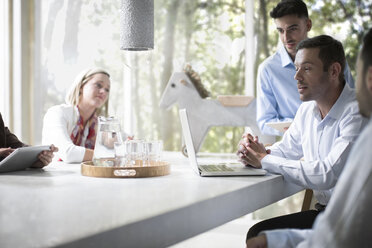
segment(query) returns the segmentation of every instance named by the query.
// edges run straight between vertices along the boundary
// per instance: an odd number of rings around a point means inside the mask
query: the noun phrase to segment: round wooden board
[[[134,178],[149,177],[153,177],[162,176],[170,174],[170,166],[169,162],[162,161],[156,162],[151,162],[151,166],[145,166],[123,167],[112,167],[94,166],[92,161],[88,161],[90,162],[85,162],[81,163],[81,171],[82,175],[87,176],[93,177],[116,178]]]

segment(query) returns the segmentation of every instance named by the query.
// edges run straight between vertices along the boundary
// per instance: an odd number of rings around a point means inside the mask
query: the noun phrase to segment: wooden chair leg
[[[301,211],[306,211],[310,209],[311,201],[312,201],[313,191],[310,189],[306,189],[305,192],[304,198],[302,206]]]

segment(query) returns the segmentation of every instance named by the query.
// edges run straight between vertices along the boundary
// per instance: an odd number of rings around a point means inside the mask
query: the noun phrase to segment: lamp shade
[[[120,49],[124,50],[135,51],[140,51],[149,50],[154,48],[154,0],[121,0],[120,19]]]

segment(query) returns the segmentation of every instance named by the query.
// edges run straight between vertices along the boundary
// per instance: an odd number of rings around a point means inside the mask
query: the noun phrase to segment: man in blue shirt
[[[299,42],[307,38],[307,34],[311,29],[312,23],[308,16],[307,5],[300,0],[283,0],[271,11],[270,15],[274,20],[276,26],[279,33],[280,42],[277,52],[265,60],[258,68],[257,85],[257,122],[262,133],[268,135],[281,135],[283,134],[265,124],[269,122],[283,122],[292,121],[301,103],[297,87],[297,83],[294,77],[296,70],[293,62],[296,54],[296,48]],[[350,73],[348,65],[346,64],[344,72],[345,79],[351,88],[354,88],[354,81]]]

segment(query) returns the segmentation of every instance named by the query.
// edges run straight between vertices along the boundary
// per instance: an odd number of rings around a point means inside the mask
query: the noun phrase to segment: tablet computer
[[[268,126],[273,128],[283,133],[288,129],[292,122],[293,121],[288,121],[284,122],[269,122],[265,124],[268,125]]]
[[[46,150],[50,150],[50,146],[31,146],[29,147],[23,147],[15,149],[14,151],[0,162],[0,173],[5,172],[10,172],[14,171],[23,170],[32,166],[32,164],[36,162],[38,160],[38,156],[40,152]]]

